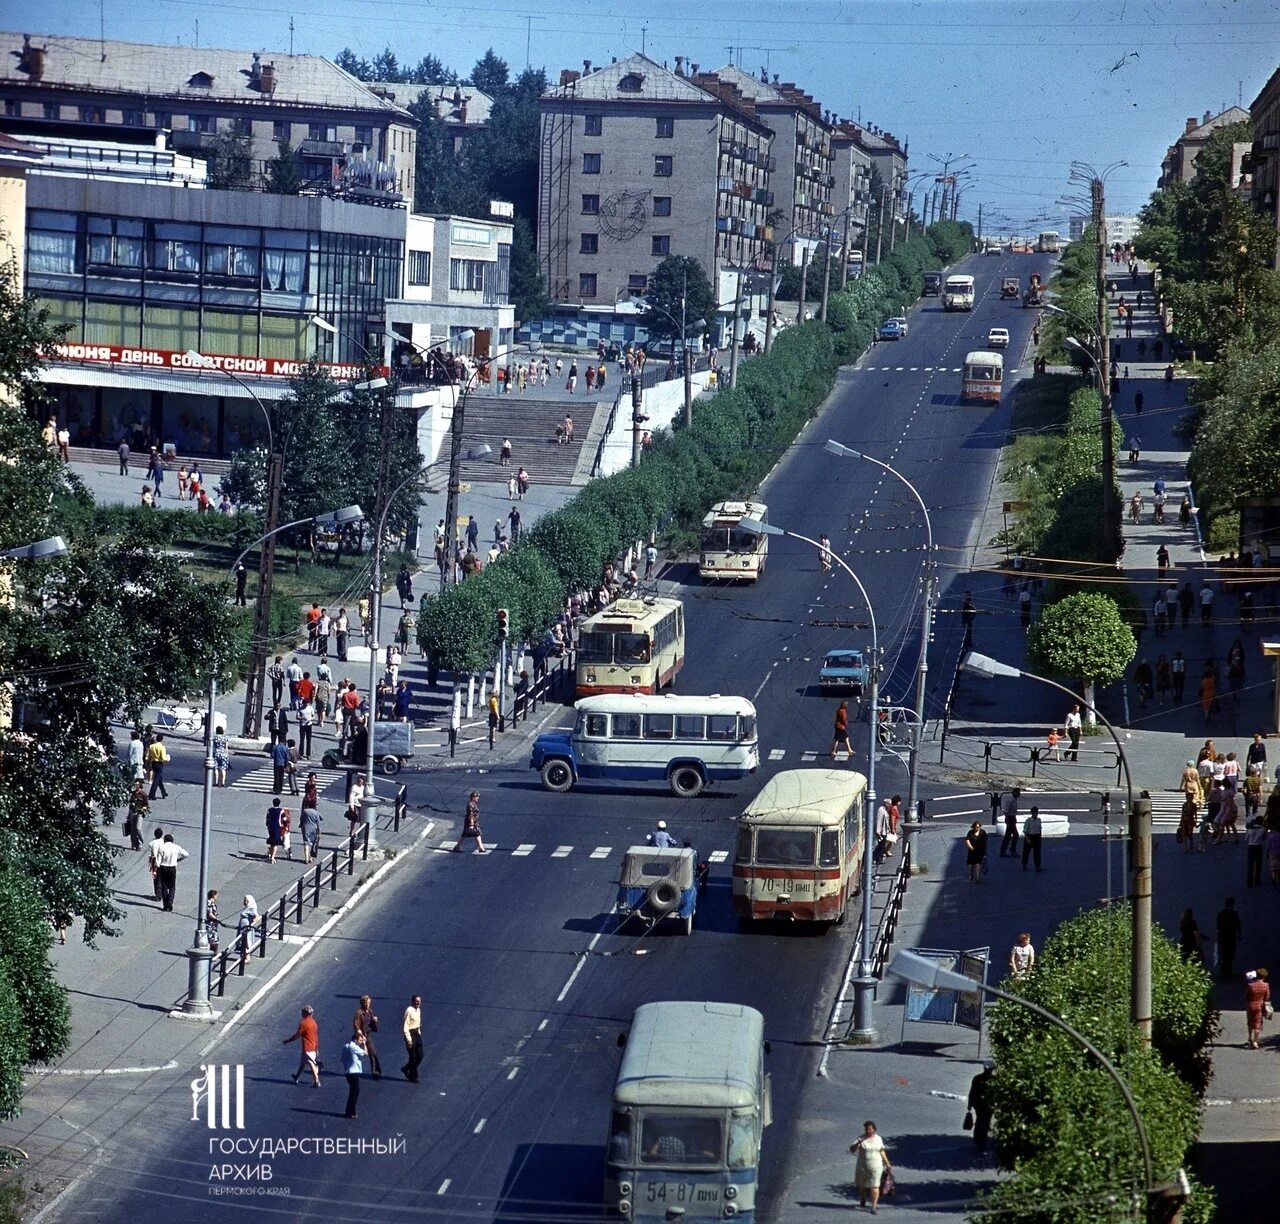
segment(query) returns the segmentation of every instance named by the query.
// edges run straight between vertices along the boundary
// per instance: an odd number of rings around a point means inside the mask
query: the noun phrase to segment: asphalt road
[[[638,1004],[655,999],[725,999],[762,1009],[771,1043],[776,1125],[766,1134],[761,1182],[763,1219],[773,1220],[836,982],[847,959],[853,930],[738,929],[730,913],[728,864],[715,861],[694,934],[615,932],[609,915],[620,854],[664,816],[705,855],[731,851],[735,815],[770,773],[828,750],[833,705],[816,694],[817,659],[833,644],[871,645],[866,608],[842,572],[821,573],[814,550],[793,540],[773,538],[765,577],[755,588],[685,585],[689,650],[680,690],[751,695],[759,706],[763,767],[754,780],[682,803],[661,788],[580,787],[565,797],[547,794],[527,768],[405,775],[419,801],[456,816],[471,786],[481,790],[484,832],[501,849],[486,857],[420,850],[221,1039],[209,1057],[245,1067],[245,1131],[212,1131],[191,1116],[195,1066],[160,1076],[169,1086],[161,1104],[147,1107],[118,1081],[89,1089],[119,1131],[82,1187],[59,1205],[56,1219],[146,1222],[221,1218],[234,1211],[333,1220],[550,1220],[598,1217],[609,1094],[619,1055],[614,1040]],[[772,522],[813,537],[825,530],[865,583],[876,608],[891,698],[903,700],[915,662],[922,524],[910,493],[873,465],[829,455],[821,447],[829,436],[891,463],[916,484],[933,513],[944,594],[982,509],[1007,420],[1007,408],[960,405],[958,366],[994,324],[1011,330],[1007,382],[1029,337],[1033,313],[997,299],[1000,274],[1048,270],[1043,257],[972,258],[980,299],[972,314],[944,314],[936,298],[911,313],[907,339],[878,345],[856,369],[845,371],[826,413],[807,428],[762,489]],[[346,1122],[339,1053],[360,993],[377,999],[387,1079],[365,1082],[359,1120]],[[304,1002],[317,1007],[327,1071],[321,1091],[290,1084],[298,1046],[282,1046]],[[419,1086],[400,1078],[399,1013],[413,992],[422,994],[427,1056]],[[405,1143],[399,1154],[283,1151],[285,1141],[306,1136]],[[880,793],[907,792],[904,772],[890,761],[877,781]],[[932,687],[945,683],[947,668],[931,657]],[[282,1151],[249,1147],[266,1139]],[[451,845],[447,818],[439,841]]]

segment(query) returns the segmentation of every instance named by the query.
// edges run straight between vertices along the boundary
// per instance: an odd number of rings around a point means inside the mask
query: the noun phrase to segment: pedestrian
[[[271,682],[272,690],[272,700],[273,706],[279,706],[283,699],[283,691],[285,672],[282,656],[278,654],[267,670],[267,675]]]
[[[831,754],[833,760],[837,759],[837,752],[842,744],[848,755],[848,759],[852,760],[854,755],[848,732],[848,706],[847,701],[841,700],[838,705],[834,716],[833,739]]]
[[[364,1034],[356,1031],[343,1047],[343,1057],[344,1073],[348,1088],[348,1092],[344,1112],[344,1119],[354,1119],[358,1117],[357,1108],[360,1092],[360,1082],[363,1069],[363,1059],[367,1052]]]
[[[188,852],[176,843],[171,834],[164,834],[161,844],[153,855],[155,863],[162,909],[167,912],[172,912],[174,908],[178,863],[188,856]]]
[[[306,614],[308,649],[314,652],[316,648],[320,616],[320,609],[318,603],[314,602]]]
[[[874,841],[873,862],[877,865],[892,852],[889,837],[892,827],[888,800],[882,798],[874,815],[873,830]]]
[[[353,1019],[353,1033],[363,1037],[365,1051],[370,1061],[370,1067],[373,1078],[381,1078],[382,1070],[372,1036],[378,1032],[379,1024],[378,1018],[373,1009],[371,995],[365,994],[360,997],[359,1004]]]
[[[295,655],[285,670],[285,678],[288,688],[290,709],[296,709],[298,698],[298,686],[303,678],[303,671]]]
[[[1037,806],[1032,806],[1028,817],[1024,823],[1022,831],[1022,869],[1026,871],[1029,858],[1034,858],[1036,873],[1042,872],[1041,853],[1043,827]]]
[[[892,1167],[883,1140],[878,1134],[875,1122],[868,1119],[864,1124],[864,1133],[850,1148],[851,1154],[855,1155],[855,1182],[858,1189],[860,1207],[866,1207],[869,1197],[871,1213],[877,1213],[883,1180]]]
[[[1032,600],[1029,583],[1024,582],[1019,594],[1020,624],[1024,632],[1029,630],[1032,614]]]
[[[511,543],[513,547],[519,543],[521,534],[522,524],[522,516],[517,506],[513,504],[507,516],[510,529]]]
[[[1158,577],[1161,583],[1164,582],[1170,562],[1170,555],[1166,545],[1162,543],[1157,550],[1156,559],[1158,571]],[[1163,587],[1160,592],[1163,594]]]
[[[273,770],[273,776],[272,793],[278,796],[282,794],[285,782],[285,776],[290,764],[290,755],[288,742],[278,737],[271,747],[270,752]]]
[[[1162,653],[1157,659],[1155,667],[1155,689],[1159,705],[1163,706],[1168,698],[1171,681],[1171,676],[1168,658]]]
[[[130,445],[127,438],[122,438],[118,446],[117,450],[119,458],[119,476],[129,476]]]
[[[294,1034],[284,1039],[282,1044],[286,1045],[296,1040],[300,1042],[300,1054],[298,1067],[290,1078],[296,1085],[304,1071],[309,1072],[315,1089],[320,1089],[319,1033],[317,1023],[314,1018],[314,1009],[310,1006],[304,1006],[301,1011],[301,1019]]]
[[[483,854],[489,853],[484,844],[479,822],[480,795],[478,791],[472,790],[468,797],[464,815],[464,825],[461,835],[453,848],[453,852],[461,852],[463,843],[469,837],[475,839],[478,853]]]
[[[1129,437],[1127,445],[1129,453],[1129,460],[1132,464],[1140,461],[1141,440],[1138,435],[1133,434]]]
[[[1176,650],[1169,664],[1173,700],[1174,704],[1182,704],[1186,678],[1186,661],[1181,650]]]
[[[1141,415],[1144,407],[1144,394],[1139,390],[1135,395],[1134,399],[1135,415]]]
[[[965,1129],[971,1130],[975,1145],[981,1153],[987,1149],[993,1110],[992,1095],[992,1081],[994,1077],[994,1063],[988,1059],[984,1064],[983,1070],[972,1080],[967,1101],[967,1110],[964,1122]]]
[[[1197,961],[1203,962],[1202,937],[1192,909],[1187,907],[1183,912],[1179,922],[1179,942],[1181,958],[1185,962],[1190,962],[1193,958]]]
[[[237,918],[235,948],[239,954],[241,970],[246,966],[251,953],[254,929],[259,923],[260,917],[255,898],[250,893],[242,896],[242,908]]]
[[[316,652],[321,655],[327,655],[329,644],[329,639],[332,628],[332,622],[326,608],[322,608],[320,617],[317,623],[316,642]]]
[[[1241,639],[1236,638],[1230,647],[1227,658],[1227,673],[1229,685],[1234,701],[1238,704],[1241,699],[1241,693],[1246,681],[1246,675],[1245,654]]]
[[[345,815],[349,822],[349,837],[354,837],[363,820],[362,807],[365,795],[366,783],[365,774],[358,774],[349,791]]]
[[[974,821],[971,826],[964,840],[969,880],[976,884],[981,882],[981,877],[986,871],[987,833],[980,822]]]
[[[566,390],[571,394],[575,394],[578,375],[578,368],[576,360],[573,360],[570,365],[566,386]],[[569,440],[565,438],[566,443]]]
[[[145,759],[151,774],[151,782],[148,798],[155,801],[158,790],[161,797],[167,799],[167,790],[164,783],[164,771],[171,757],[163,742],[163,735],[157,734],[154,740],[146,750]]]
[[[530,483],[529,477],[525,468],[522,465],[517,472],[517,491],[519,500],[523,500],[529,491]]]
[[[413,1083],[419,1083],[419,1068],[424,1056],[421,1026],[421,997],[415,994],[411,998],[402,1018],[402,1032],[407,1054],[407,1060],[401,1070],[406,1079]]]
[[[513,473],[508,479],[507,484],[507,494],[508,500],[515,501],[517,494],[517,482],[516,477]]]
[[[1242,935],[1242,926],[1234,896],[1225,898],[1224,907],[1217,916],[1215,926],[1217,945],[1216,957],[1220,975],[1224,981],[1233,977],[1234,961],[1239,941]]]
[[[1184,845],[1184,853],[1191,853],[1194,849],[1195,834],[1198,817],[1199,802],[1188,793],[1182,805],[1176,837],[1177,843]]]
[[[282,826],[283,810],[281,804],[281,799],[277,797],[273,801],[266,814],[265,821],[267,832],[266,842],[268,850],[268,862],[275,864],[277,851],[283,844],[283,835]]]
[[[1010,952],[1009,963],[1010,975],[1016,979],[1029,976],[1035,965],[1035,950],[1031,943],[1031,937],[1029,932],[1022,932],[1018,936],[1016,941]]]
[[[345,608],[339,608],[338,614],[333,623],[337,658],[341,662],[347,662],[350,628],[350,623]]]
[[[1206,726],[1210,721],[1216,699],[1216,679],[1211,669],[1206,669],[1199,684],[1198,694]]]
[[[148,867],[152,878],[154,899],[159,902],[161,898],[160,878],[158,868],[158,854],[163,845],[165,837],[162,827],[155,827],[153,838],[148,847]]]
[[[318,854],[318,842],[322,820],[318,802],[318,784],[315,772],[308,774],[303,796],[300,815],[300,832],[303,840],[304,862],[309,864]]]
[[[1199,595],[1201,622],[1202,628],[1209,629],[1212,619],[1212,611],[1215,595],[1211,586],[1206,582],[1201,588]]]
[[[149,814],[149,802],[141,779],[134,781],[134,786],[128,800],[127,813],[123,831],[128,838],[133,851],[140,851],[143,844],[143,826]]]
[[[1065,720],[1065,727],[1070,745],[1063,757],[1066,759],[1078,762],[1080,742],[1082,731],[1082,721],[1079,703],[1074,703]]]
[[[999,852],[1000,857],[1012,856],[1016,857],[1019,837],[1017,816],[1018,802],[1020,795],[1020,789],[1015,787],[1001,796],[1000,809],[1005,829]]]
[[[1267,832],[1263,821],[1255,816],[1246,826],[1246,886],[1251,887],[1261,884],[1263,858]]]
[[[504,437],[501,445],[500,456],[500,466],[510,466],[513,455],[513,448],[510,438]]]
[[[205,912],[205,933],[207,945],[214,956],[218,954],[220,940],[219,931],[221,925],[219,916],[218,889],[207,889]]]
[[[1144,657],[1139,660],[1134,670],[1133,677],[1139,700],[1139,708],[1144,708],[1153,692],[1154,688],[1154,675],[1149,661]]]
[[[1246,975],[1245,1002],[1248,1034],[1247,1041],[1248,1048],[1258,1049],[1264,1020],[1273,1018],[1274,1012],[1271,1002],[1271,993],[1269,983],[1269,971],[1265,968],[1260,968]]]

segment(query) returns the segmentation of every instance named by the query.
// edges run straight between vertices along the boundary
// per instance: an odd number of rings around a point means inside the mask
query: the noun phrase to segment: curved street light
[[[0,554],[0,558],[11,560],[31,560],[52,559],[68,555],[70,550],[60,534],[6,550]]]
[[[865,800],[861,891],[862,895],[862,915],[859,946],[859,972],[855,982],[854,1028],[850,1035],[863,1045],[876,1040],[872,1012],[876,980],[873,974],[871,949],[872,897],[875,876],[873,858],[876,794],[875,787],[875,766],[879,725],[878,712],[879,672],[880,660],[877,623],[874,609],[864,585],[855,572],[841,556],[812,538],[751,517],[743,517],[739,525],[750,534],[784,536],[801,541],[832,557],[857,587],[868,610],[872,636],[871,665],[868,670],[870,691],[867,787]]]

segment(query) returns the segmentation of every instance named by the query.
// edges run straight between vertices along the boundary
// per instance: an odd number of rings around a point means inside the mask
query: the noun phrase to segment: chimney
[[[775,86],[779,84],[780,80],[780,74],[776,73],[773,76],[773,83]]]
[[[684,61],[685,57],[682,55],[677,55],[675,58],[675,74],[679,76],[684,76]]]
[[[611,57],[611,63],[616,65],[617,59],[616,55]]]
[[[1185,122],[1185,126],[1184,135],[1188,134],[1194,130],[1198,125],[1197,120],[1193,117],[1188,117]]]
[[[691,75],[696,77],[699,73],[700,67],[698,63],[692,63],[691,68]]]
[[[579,75],[576,71],[568,69],[561,69],[559,84],[562,88],[571,85],[579,79]]]
[[[584,59],[583,62],[584,67],[583,74],[584,76],[590,74],[592,70],[592,61],[589,59]]]
[[[1210,111],[1206,110],[1204,113],[1203,121],[1202,119],[1203,124],[1208,124],[1213,116]]]
[[[273,62],[261,65],[259,72],[259,80],[258,87],[260,92],[267,95],[274,94],[277,83],[276,70]]]
[[[40,81],[43,77],[45,64],[46,48],[33,46],[30,42],[29,36],[24,35],[22,51],[18,55],[18,70],[26,75],[33,81]]]

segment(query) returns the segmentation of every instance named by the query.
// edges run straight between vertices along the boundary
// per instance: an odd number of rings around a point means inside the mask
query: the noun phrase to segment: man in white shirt
[[[1082,721],[1079,703],[1075,703],[1066,717],[1065,726],[1070,742],[1070,747],[1064,755],[1064,759],[1078,761],[1078,754],[1082,730]]]
[[[171,834],[164,834],[159,847],[154,849],[152,857],[155,864],[162,909],[167,912],[173,912],[176,887],[177,864],[188,856],[188,852],[176,843]]]
[[[413,995],[403,1015],[402,1030],[407,1052],[407,1061],[401,1071],[410,1082],[417,1083],[419,1079],[419,1068],[424,1055],[421,1031],[421,996]]]
[[[160,878],[158,872],[157,854],[164,841],[164,834],[162,828],[158,827],[154,831],[154,836],[148,847],[149,857],[148,861],[153,881],[153,889],[155,900],[161,901]]]
[[[133,730],[131,734],[128,750],[128,762],[130,769],[130,778],[136,782],[145,778],[144,762],[144,748],[139,731]]]
[[[303,672],[295,656],[285,670],[285,678],[288,684],[290,703],[291,708],[296,708],[298,695],[297,690],[298,683],[302,680]]]
[[[1204,584],[1201,589],[1199,597],[1201,620],[1202,627],[1208,627],[1211,623],[1214,598],[1214,592],[1211,586]]]

